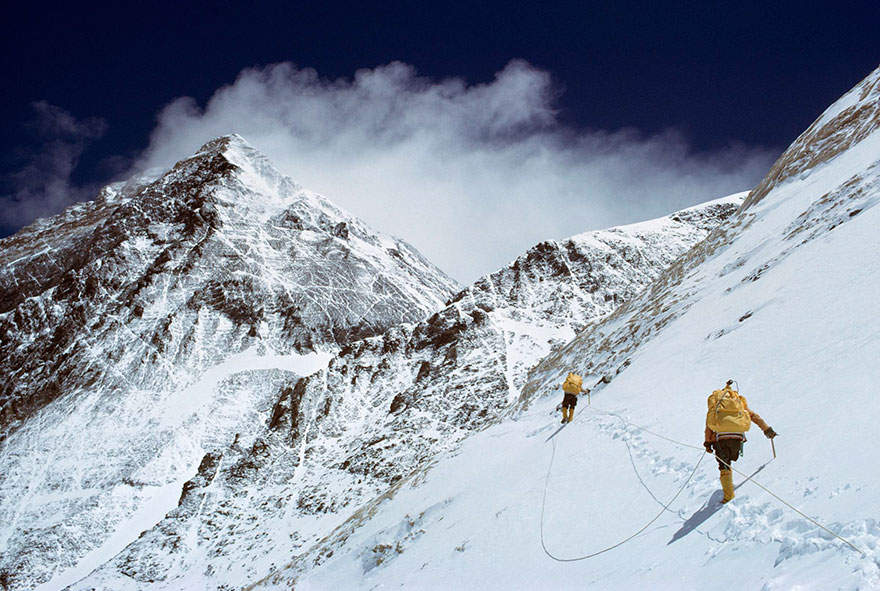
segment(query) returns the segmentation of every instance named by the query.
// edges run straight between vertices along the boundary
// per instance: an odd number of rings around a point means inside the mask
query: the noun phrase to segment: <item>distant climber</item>
[[[563,417],[561,422],[564,424],[570,422],[573,418],[575,408],[577,404],[577,396],[582,393],[589,393],[590,390],[582,387],[583,383],[581,376],[569,372],[562,386],[564,393],[563,403],[561,404]]]
[[[728,380],[724,388],[712,392],[708,399],[704,445],[706,452],[715,454],[720,472],[720,478],[724,495],[722,504],[734,499],[734,490],[731,464],[738,459],[748,430],[753,422],[761,428],[767,438],[773,439],[777,434],[758,414],[748,408],[746,399],[732,388],[733,380]]]

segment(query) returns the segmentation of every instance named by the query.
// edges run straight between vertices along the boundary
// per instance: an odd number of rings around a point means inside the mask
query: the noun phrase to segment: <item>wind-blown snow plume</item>
[[[488,83],[470,84],[459,78],[436,80],[420,76],[415,67],[399,62],[357,72],[351,80],[325,80],[312,70],[285,63],[243,70],[233,84],[219,89],[203,108],[187,97],[176,99],[163,109],[140,167],[168,166],[211,138],[231,132],[240,133],[269,156],[283,172],[333,198],[371,224],[411,242],[439,266],[465,284],[505,264],[531,245],[545,239],[659,216],[705,200],[752,188],[768,169],[773,155],[768,150],[733,146],[712,154],[695,154],[682,135],[672,129],[649,138],[634,130],[576,131],[560,123],[554,103],[560,92],[549,74],[521,60],[513,60]]]

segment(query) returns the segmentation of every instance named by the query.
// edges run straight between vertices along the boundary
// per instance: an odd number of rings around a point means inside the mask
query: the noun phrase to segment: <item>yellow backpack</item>
[[[749,430],[751,423],[750,415],[747,409],[745,397],[738,396],[738,392],[729,388],[713,391],[708,400],[708,409],[706,423],[710,430],[717,432],[728,432],[743,433]]]
[[[565,380],[562,385],[564,392],[574,394],[580,394],[582,387],[582,377],[571,372],[569,372]]]

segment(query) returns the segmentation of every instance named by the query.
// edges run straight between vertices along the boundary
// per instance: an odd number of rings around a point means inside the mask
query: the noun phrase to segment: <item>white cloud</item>
[[[167,166],[189,155],[210,138],[237,132],[301,184],[322,194],[375,227],[409,241],[453,277],[466,283],[497,269],[539,241],[649,218],[754,186],[773,164],[768,150],[734,147],[709,154],[693,153],[681,135],[672,130],[648,138],[633,130],[584,132],[567,128],[557,120],[554,104],[558,92],[549,74],[517,59],[508,64],[490,83],[470,85],[458,78],[436,80],[419,76],[414,67],[398,62],[356,73],[352,79],[325,80],[314,71],[285,63],[243,70],[233,84],[219,89],[202,109],[190,98],[178,98],[163,109],[139,167]]]
[[[17,172],[4,178],[4,185],[10,187],[10,191],[0,196],[0,227],[18,228],[38,217],[56,214],[71,204],[93,197],[95,187],[74,186],[71,181],[71,176],[81,155],[92,142],[104,135],[107,127],[106,122],[99,118],[78,119],[62,109],[43,101],[32,104],[36,115],[28,125],[39,145],[37,148],[23,150],[22,156],[24,164]]]

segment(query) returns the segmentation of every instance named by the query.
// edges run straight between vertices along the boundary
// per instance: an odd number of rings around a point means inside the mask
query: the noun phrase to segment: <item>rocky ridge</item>
[[[347,344],[325,369],[307,377],[278,382],[277,395],[261,431],[244,434],[232,444],[207,450],[196,477],[187,482],[178,507],[154,528],[75,588],[124,588],[128,580],[172,588],[198,570],[200,583],[212,588],[236,585],[274,570],[279,556],[293,556],[319,541],[351,515],[426,470],[432,459],[474,432],[508,414],[529,369],[548,352],[569,340],[577,331],[640,292],[664,268],[739,209],[744,193],[673,214],[662,219],[538,244],[502,270],[485,277],[453,297],[447,306],[420,323],[398,325],[380,335]]]
[[[259,341],[280,352],[325,349],[380,332],[402,322],[418,320],[437,309],[458,286],[402,241],[377,234],[323,198],[300,188],[236,135],[217,139],[152,182],[135,181],[106,187],[95,201],[78,205],[53,219],[41,220],[0,243],[0,347],[5,353],[0,368],[9,377],[0,390],[0,426],[5,432],[62,393],[114,377],[92,360],[106,354],[115,369],[136,383],[150,381],[180,385],[232,353]],[[125,348],[137,347],[139,354],[133,364],[119,360],[122,343],[107,345],[121,331],[127,334]],[[194,351],[199,332],[212,334],[221,350]],[[171,368],[185,368],[183,376]]]

